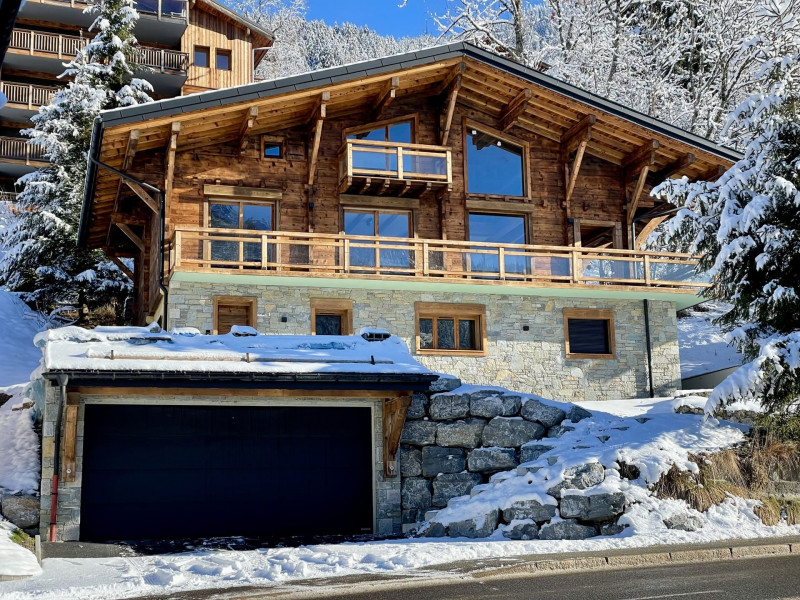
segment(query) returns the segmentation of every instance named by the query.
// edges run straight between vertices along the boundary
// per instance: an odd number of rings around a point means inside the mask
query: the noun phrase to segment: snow
[[[0,349],[0,389],[17,384],[28,382],[30,374],[39,364],[41,360],[41,352],[33,345],[33,339],[42,325],[37,314],[32,311],[19,299],[13,294],[0,289],[0,322],[3,326],[3,334]]]
[[[33,553],[10,540],[10,536],[15,528],[12,524],[7,521],[0,519],[0,576],[6,575],[15,576],[35,576],[40,575],[42,571]],[[4,597],[2,583],[0,583],[0,597]]]
[[[12,410],[12,408],[22,402],[24,386],[16,386],[6,390],[12,392],[12,398],[0,407],[0,490],[21,491],[27,493],[35,493],[39,491],[40,469],[39,438],[33,428],[35,413],[32,409]]]
[[[707,302],[701,305],[703,310],[689,309],[686,315],[678,318],[678,337],[680,350],[681,372],[682,379],[741,365],[743,361],[743,357],[734,346],[728,344],[719,328],[710,321],[729,311],[730,306],[720,302]]]

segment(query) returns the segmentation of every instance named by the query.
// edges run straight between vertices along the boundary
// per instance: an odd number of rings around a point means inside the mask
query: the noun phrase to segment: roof
[[[68,374],[71,380],[142,380],[151,385],[159,381],[192,380],[224,381],[227,387],[232,382],[273,382],[272,387],[296,387],[300,384],[337,384],[344,389],[374,389],[375,384],[398,385],[428,384],[440,376],[418,363],[409,353],[403,341],[394,335],[382,341],[368,341],[359,335],[334,336],[260,335],[250,328],[241,327],[226,335],[202,335],[194,328],[180,328],[166,333],[155,324],[147,327],[101,327],[91,330],[73,326],[50,330],[37,335],[34,343],[41,348],[44,357],[43,372],[45,376]]]
[[[269,41],[274,42],[274,36],[273,32],[247,17],[237,12],[230,9],[221,3],[214,0],[200,0],[202,4],[206,4],[227,17],[240,23],[254,32],[268,39]]]

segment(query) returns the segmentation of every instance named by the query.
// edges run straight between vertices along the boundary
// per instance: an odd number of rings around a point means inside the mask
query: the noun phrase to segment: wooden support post
[[[668,215],[664,215],[650,219],[641,231],[636,236],[634,249],[643,249],[645,242],[652,232],[663,222],[668,218]]]
[[[379,121],[382,114],[396,96],[396,91],[399,87],[399,77],[395,76],[390,78],[382,88],[373,104],[371,121]]]
[[[127,172],[132,165],[138,145],[140,137],[140,129],[134,129],[130,131],[124,155],[123,162],[120,168],[121,172]],[[121,194],[123,187],[123,179],[120,178],[113,206],[113,213],[116,214],[119,210],[119,203]],[[106,239],[106,244],[110,244],[110,227]]]
[[[446,146],[448,141],[452,125],[452,121],[459,91],[462,85],[462,76],[460,71],[452,80],[446,90],[446,98],[443,104],[443,108],[439,118],[440,122],[439,135],[440,145]]]
[[[164,208],[167,225],[169,224],[170,216],[170,203],[172,194],[175,163],[175,155],[177,147],[178,134],[181,128],[181,123],[176,121],[171,124],[170,134],[166,148],[164,195]]]
[[[258,107],[252,106],[247,111],[240,126],[238,136],[239,156],[241,157],[244,153],[248,145],[249,140],[248,135],[253,127],[258,114]]]
[[[567,218],[572,218],[571,207],[571,200],[584,154],[588,143],[592,138],[592,127],[596,122],[596,115],[590,114],[580,119],[577,123],[565,131],[561,137],[560,159],[564,169],[565,177],[565,206]],[[570,165],[570,157],[573,151],[576,153]]]
[[[323,126],[326,115],[326,104],[330,99],[330,92],[324,91],[320,96],[316,104],[311,117],[312,128],[310,136],[311,137],[309,153],[308,170],[308,177],[307,184],[310,188],[314,183]],[[347,163],[352,166],[352,159]]]
[[[509,130],[516,122],[521,114],[525,111],[532,96],[532,92],[530,88],[525,88],[512,100],[505,106],[501,114],[500,121],[500,128],[503,132]]]
[[[145,251],[145,246],[141,238],[133,232],[129,226],[123,223],[115,222],[115,224],[134,244],[143,254]]]
[[[383,406],[383,446],[384,477],[393,479],[399,475],[397,460],[400,440],[408,409],[411,403],[411,396],[402,396],[396,398],[386,399]]]
[[[124,178],[125,185],[133,191],[155,215],[159,215],[159,207],[157,201],[142,187],[139,184]]]
[[[63,458],[61,479],[66,482],[74,482],[76,473],[77,426],[78,422],[78,414],[80,395],[74,392],[67,395],[67,404],[65,408],[64,440],[63,447]]]
[[[629,227],[633,221],[648,174],[655,163],[655,157],[656,151],[659,147],[659,141],[652,139],[625,157],[622,162],[623,176],[623,186],[626,191],[632,178],[636,178],[632,195],[628,198],[627,207],[627,223]]]
[[[631,197],[627,206],[627,221],[629,227],[633,221],[639,202],[649,170],[649,165],[642,166]]]
[[[109,260],[115,264],[131,281],[135,281],[134,273],[123,263],[119,257],[113,256],[108,256]]]

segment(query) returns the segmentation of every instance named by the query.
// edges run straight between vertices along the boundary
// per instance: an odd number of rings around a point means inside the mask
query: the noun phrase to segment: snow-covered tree
[[[709,272],[713,283],[706,295],[731,303],[731,309],[718,320],[728,336],[749,361],[715,389],[709,401],[709,410],[732,399],[758,399],[769,413],[776,413],[790,434],[800,439],[800,298],[797,291],[800,278],[800,29],[798,0],[762,0],[757,13],[763,29],[776,32],[769,40],[761,36],[752,41],[761,65],[756,81],[763,91],[750,95],[732,114],[727,127],[744,145],[744,156],[716,182],[670,181],[664,183],[652,193],[683,207],[667,229],[663,240],[702,257],[700,268]]]
[[[24,187],[18,198],[16,215],[3,233],[1,243],[5,250],[0,262],[0,282],[10,290],[21,293],[24,300],[42,310],[52,309],[57,304],[68,303],[92,308],[115,301],[119,310],[130,291],[130,281],[101,252],[78,249],[76,245],[92,124],[100,110],[151,101],[147,93],[152,89],[148,82],[135,78],[131,62],[137,51],[137,43],[132,31],[139,16],[133,7],[134,0],[102,0],[86,9],[98,13],[91,29],[98,33],[66,67],[64,75],[73,79],[33,118],[34,128],[24,131],[30,138],[29,143],[43,148],[51,165],[22,177],[19,182]]]

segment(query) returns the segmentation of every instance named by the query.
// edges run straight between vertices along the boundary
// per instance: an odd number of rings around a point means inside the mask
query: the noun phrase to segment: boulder
[[[517,396],[494,395],[486,397],[470,399],[470,414],[477,417],[493,418],[499,416],[514,416],[519,412],[521,404],[521,398]]]
[[[461,387],[462,383],[458,378],[450,376],[441,376],[429,385],[429,392],[432,393],[449,392]]]
[[[475,538],[487,537],[493,533],[497,526],[498,521],[499,511],[495,509],[488,513],[482,518],[469,519],[462,521],[450,523],[448,527],[448,535],[452,538],[460,537]]]
[[[419,446],[431,445],[435,443],[437,431],[437,423],[429,421],[407,421],[404,425],[400,440],[401,443]]]
[[[690,532],[700,530],[703,526],[703,522],[700,517],[687,513],[677,513],[663,519],[663,523],[668,529],[688,531]]]
[[[562,489],[577,489],[581,490],[589,488],[604,481],[605,475],[605,470],[602,464],[594,462],[571,467],[564,470],[562,482],[548,489],[547,493],[552,496],[559,498]]]
[[[557,507],[555,505],[543,504],[533,499],[523,500],[513,502],[510,507],[503,509],[502,514],[504,521],[508,523],[517,520],[528,520],[538,522],[548,521],[555,516]]]
[[[419,478],[406,478],[402,480],[401,491],[401,500],[403,509],[419,509],[426,510],[431,508],[431,484],[427,479]]]
[[[491,473],[511,469],[517,466],[516,453],[513,448],[490,447],[488,448],[477,448],[471,451],[468,456],[468,468],[470,472]]]
[[[473,391],[466,394],[471,400],[480,400],[489,397],[501,395],[504,393],[502,390],[492,389],[480,389]]]
[[[522,405],[520,414],[525,419],[529,421],[535,421],[541,424],[546,428],[550,428],[559,424],[565,419],[566,415],[565,411],[559,408],[545,404],[535,399],[529,399]]]
[[[3,495],[0,499],[0,510],[5,518],[17,527],[21,529],[30,529],[37,528],[39,524],[40,512],[40,498],[29,495],[12,495]]]
[[[399,469],[402,477],[415,477],[422,474],[422,453],[419,449],[408,446],[401,446],[399,454]]]
[[[469,416],[470,399],[468,395],[446,393],[435,395],[430,399],[429,412],[431,418],[438,421],[453,419],[460,419]]]
[[[429,404],[429,400],[426,395],[419,393],[413,393],[412,400],[407,412],[406,419],[411,420],[420,419],[426,417]]]
[[[403,524],[408,524],[417,523],[423,521],[424,512],[419,509],[405,509],[401,511],[402,521]]]
[[[547,540],[580,540],[598,536],[597,531],[594,526],[583,525],[572,519],[545,524],[540,530],[539,535],[540,539]]]
[[[577,423],[587,418],[592,417],[592,413],[574,404],[567,413],[565,417],[573,423]]]
[[[438,538],[447,536],[447,532],[445,526],[440,523],[436,522],[432,522],[417,532],[417,536],[421,537]]]
[[[484,446],[518,447],[530,441],[541,439],[545,433],[545,429],[540,424],[517,418],[495,417],[485,427],[482,434],[482,441]]]
[[[549,451],[554,449],[554,446],[550,446],[531,442],[521,446],[520,451],[520,464],[537,460],[540,456]]]
[[[576,495],[566,495],[562,497],[560,505],[560,513],[563,518],[574,518],[584,521],[608,521],[618,516],[624,511],[625,503],[625,495],[619,491],[614,493],[604,493],[584,496]]]
[[[441,473],[447,474],[454,473],[459,473],[465,469],[466,465],[466,452],[461,448],[451,448],[436,446],[427,446],[422,449],[422,475],[425,477],[434,477]]]
[[[483,419],[471,418],[465,420],[449,422],[444,422],[438,423],[436,430],[436,442],[439,446],[448,447],[474,448],[480,445],[481,436],[486,423]]]
[[[559,438],[568,432],[576,430],[574,427],[568,426],[557,425],[548,429],[546,437],[551,438]]]
[[[502,528],[502,535],[506,538],[512,540],[529,540],[538,539],[539,530],[537,524],[532,521],[517,521]]]
[[[470,494],[471,490],[482,481],[482,477],[478,474],[474,473],[452,473],[438,475],[433,481],[433,493],[432,504],[436,507],[442,507],[447,506],[448,502],[453,498]]]

